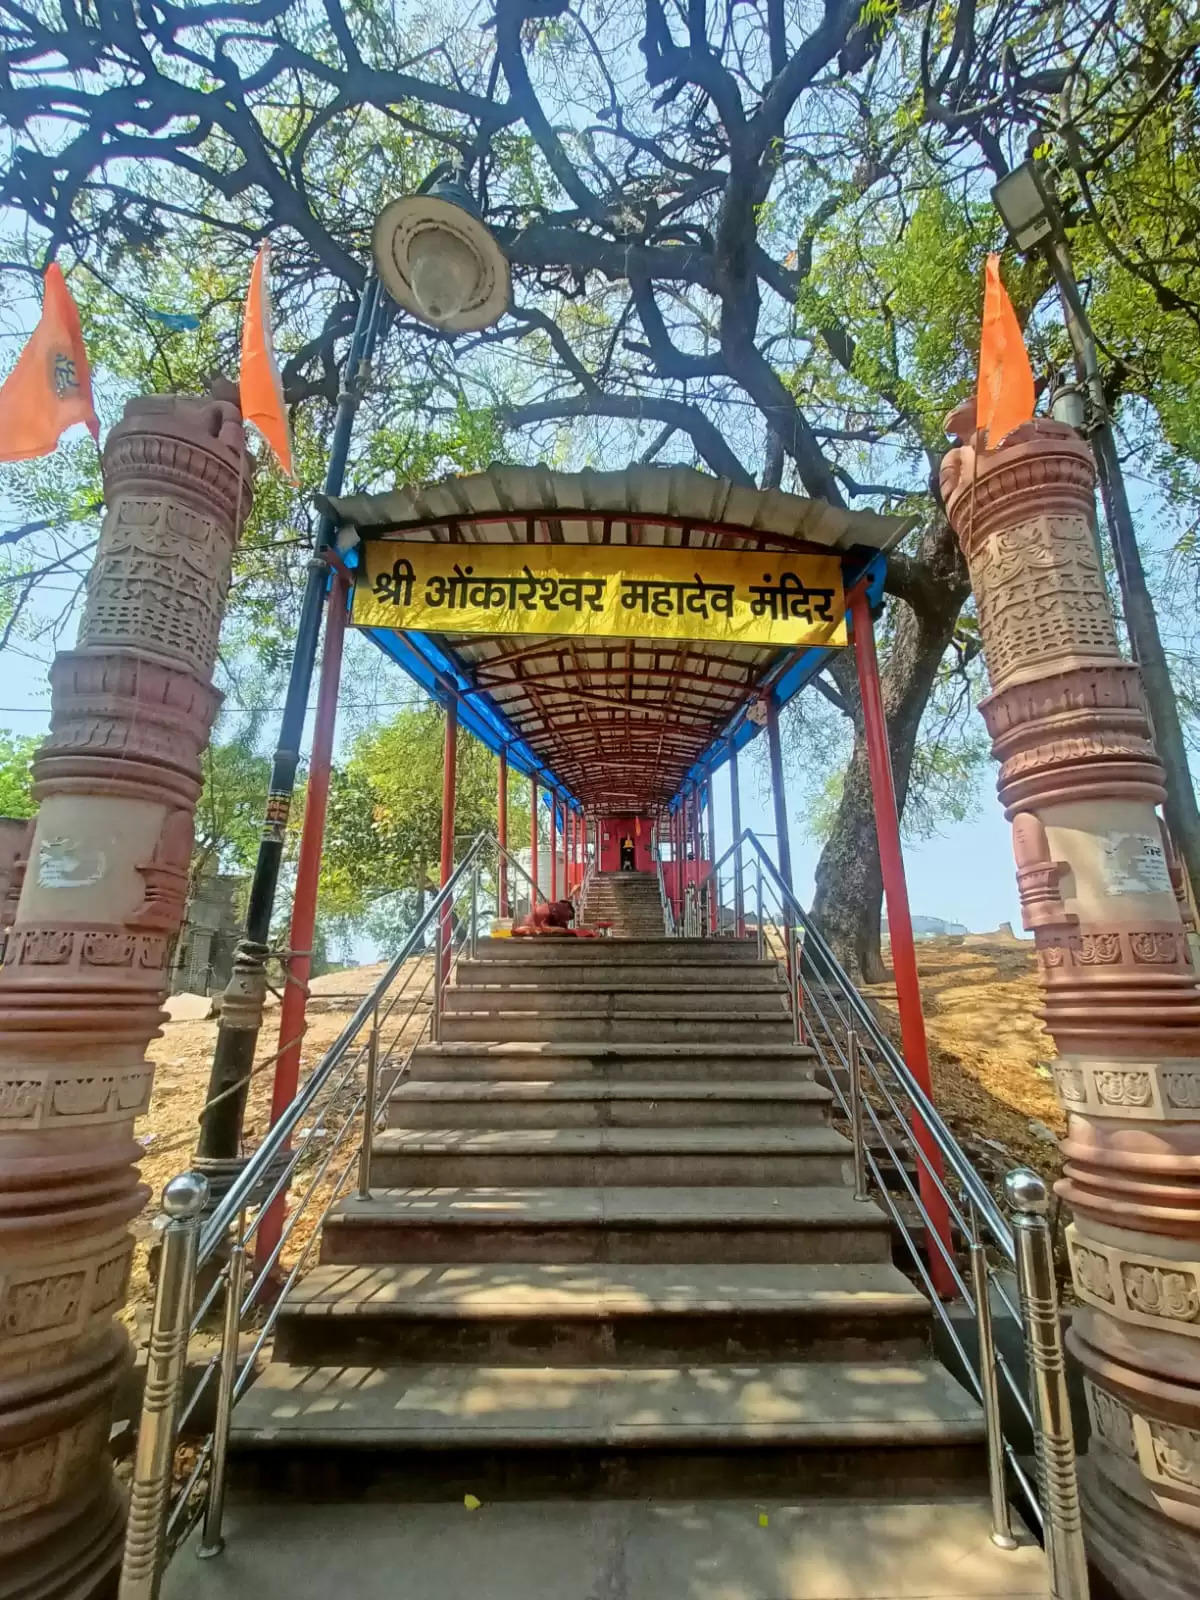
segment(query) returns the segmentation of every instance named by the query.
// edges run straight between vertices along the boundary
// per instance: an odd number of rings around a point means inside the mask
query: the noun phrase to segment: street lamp
[[[1063,236],[1061,220],[1053,192],[1046,180],[1042,168],[1033,160],[1027,161],[1004,176],[991,190],[992,198],[1018,250],[1026,255],[1038,245]]]
[[[1200,821],[1174,692],[1138,546],[1104,388],[1094,336],[1074,273],[1061,213],[1045,168],[1031,159],[1002,177],[990,193],[1017,249],[1023,254],[1042,253],[1059,288],[1082,394],[1060,392],[1055,415],[1072,420],[1092,444],[1134,659],[1140,664],[1159,752],[1166,770],[1166,814],[1171,834],[1182,856],[1194,893],[1200,890]]]
[[[421,321],[451,333],[480,330],[497,322],[507,308],[510,291],[509,263],[458,174],[446,165],[433,171],[415,195],[390,202],[376,221],[372,242],[375,267],[364,285],[341,383],[323,491],[327,499],[341,493],[354,419],[367,382],[375,345],[391,312],[382,289]],[[244,929],[235,954],[233,975],[225,991],[206,1104],[202,1113],[197,1165],[207,1173],[214,1205],[242,1167],[238,1156],[246,1095],[262,1020],[270,933],[286,828],[294,791],[303,729],[330,575],[327,553],[337,534],[333,512],[325,509],[319,518],[305,587]]]
[[[450,332],[479,331],[496,323],[507,308],[511,286],[508,260],[458,173],[443,177],[413,195],[391,202],[376,220],[371,247],[380,279],[393,300],[429,325]]]

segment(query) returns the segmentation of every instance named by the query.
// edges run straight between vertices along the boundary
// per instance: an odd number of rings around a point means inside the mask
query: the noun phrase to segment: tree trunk
[[[908,794],[913,755],[925,706],[969,590],[966,569],[953,532],[940,512],[922,537],[914,560],[893,560],[887,587],[899,599],[893,643],[880,673],[898,809],[902,813]],[[851,976],[872,984],[888,977],[881,955],[881,910],[882,882],[875,829],[874,808],[855,664],[849,649],[836,659],[834,672],[838,687],[854,718],[854,744],[834,825],[817,865],[813,914],[816,922]]]

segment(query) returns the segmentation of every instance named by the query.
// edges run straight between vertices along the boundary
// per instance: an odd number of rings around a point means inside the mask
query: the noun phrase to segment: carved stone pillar
[[[118,1556],[122,1509],[106,1453],[112,1391],[129,1357],[128,1339],[113,1318],[124,1302],[133,1243],[126,1227],[147,1199],[135,1167],[134,1119],[148,1106],[152,1074],[145,1050],[162,1021],[170,942],[182,916],[201,757],[219,701],[211,677],[236,536],[249,505],[249,465],[239,413],[227,400],[162,397],[131,402],[104,449],[105,515],[76,647],[54,661],[52,730],[34,762],[36,818],[0,986],[0,1591],[11,1600],[61,1600],[89,1595],[109,1580]]]
[[[1090,1555],[1123,1595],[1144,1600],[1194,1600],[1200,1593],[1200,1000],[1181,908],[1181,883],[1156,812],[1165,794],[1137,666],[1122,660],[1092,530],[1094,465],[1087,445],[1067,426],[1040,420],[1017,429],[995,452],[977,453],[970,442],[946,456],[941,475],[942,493],[968,562],[991,685],[982,709],[1001,768],[997,789],[1011,824],[1025,927],[1035,936],[1048,1027],[1060,1052],[1053,1071],[1068,1121],[1061,1192],[1074,1211],[1067,1246],[1078,1300],[1069,1344],[1084,1371],[1093,1432],[1083,1478]],[[960,439],[971,437],[974,407],[966,407],[947,423]]]

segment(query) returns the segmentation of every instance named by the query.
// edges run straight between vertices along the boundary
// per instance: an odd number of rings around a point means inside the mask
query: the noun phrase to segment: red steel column
[[[872,621],[865,588],[858,587],[849,598],[879,850],[904,1057],[915,1078],[932,1099],[932,1084],[906,881],[900,839],[898,814]],[[923,1163],[919,1174],[921,1198],[936,1233],[949,1247],[950,1229],[946,1203]],[[929,1243],[931,1278],[941,1294],[953,1293],[951,1276],[935,1244]],[[914,1116],[913,1132],[935,1171],[942,1172],[941,1157],[925,1124]]]
[[[670,844],[672,867],[672,878],[670,882],[672,907],[677,921],[679,913],[680,854],[678,821],[680,812],[677,807],[675,811],[668,811],[667,822],[668,839]]]
[[[335,569],[327,602],[326,621],[303,822],[297,862],[295,889],[290,927],[287,977],[281,1002],[278,1053],[274,1074],[270,1126],[278,1120],[297,1093],[314,938],[318,887],[326,819],[339,686],[347,615],[348,582],[343,571]],[[255,1257],[261,1266],[270,1257],[279,1241],[285,1213],[285,1196],[275,1199],[255,1234]]]
[[[737,745],[731,735],[728,742],[729,760],[732,835],[735,847],[742,833]],[[741,851],[737,848],[733,859],[734,869],[734,890],[736,930],[738,938],[745,937],[744,884]]]
[[[706,845],[709,869],[715,868],[716,860],[715,812],[713,802],[713,782],[711,771],[704,782],[704,792],[707,811],[707,838]],[[714,934],[718,931],[719,909],[718,886],[715,875],[710,879],[709,902],[709,926],[710,934]]]
[[[505,853],[508,842],[508,767],[506,750],[502,749],[499,755],[497,808],[498,865],[498,915],[502,918],[509,916],[508,901],[508,865]]]
[[[453,873],[456,785],[456,766],[458,715],[457,697],[451,697],[446,706],[440,861],[440,885],[444,888]],[[443,974],[448,975],[451,962],[450,948],[452,929],[451,911],[448,904],[443,910],[441,921],[443,961]]]
[[[777,703],[772,695],[767,695],[767,729],[771,782],[777,842],[777,857],[780,874],[789,892],[794,896],[786,797],[784,786]]]
[[[538,784],[536,778],[531,778],[531,863],[530,874],[533,882],[531,905],[531,911],[537,904],[540,892],[538,888],[539,860],[538,816]]]
[[[552,903],[558,899],[558,874],[557,829],[558,797],[556,790],[549,790],[550,806],[549,858],[550,864],[549,899]]]
[[[766,698],[767,719],[766,726],[768,741],[771,785],[777,841],[776,847],[779,872],[790,894],[794,897],[786,798],[783,775],[777,701],[769,693]],[[793,971],[795,931],[788,908],[783,907],[786,962],[789,984],[797,984],[797,977]]]

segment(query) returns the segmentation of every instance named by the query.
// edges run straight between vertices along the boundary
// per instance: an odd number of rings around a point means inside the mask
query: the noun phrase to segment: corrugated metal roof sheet
[[[807,542],[836,550],[854,546],[886,549],[904,533],[911,520],[867,511],[852,511],[777,490],[761,491],[683,467],[632,466],[620,471],[557,472],[543,466],[494,465],[485,472],[373,494],[336,497],[325,502],[339,520],[363,533],[431,528],[512,513],[512,520],[491,520],[463,529],[464,539],[524,542],[529,516],[560,522],[563,542],[602,542],[607,521],[613,542],[680,543],[680,528],[643,526],[657,516],[697,527],[696,546],[709,542],[703,531],[718,525],[728,531]],[[641,538],[629,540],[626,518],[639,519]]]

